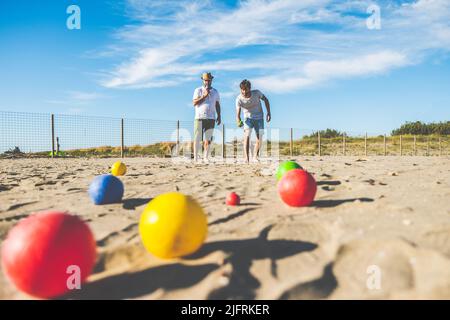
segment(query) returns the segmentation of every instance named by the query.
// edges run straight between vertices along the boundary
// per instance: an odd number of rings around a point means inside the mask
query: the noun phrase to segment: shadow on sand
[[[263,259],[271,259],[271,272],[273,276],[277,276],[276,260],[316,249],[318,245],[308,242],[285,240],[268,240],[267,237],[272,225],[262,230],[258,237],[249,239],[219,241],[205,244],[198,252],[185,259],[190,260],[198,259],[217,251],[223,251],[228,254],[226,262],[231,264],[233,270],[229,276],[229,283],[225,286],[210,293],[208,299],[253,299],[256,295],[255,290],[260,287],[260,282],[251,274],[250,269],[253,261]],[[153,292],[160,288],[167,290],[181,289],[190,287],[201,281],[209,274],[221,266],[213,263],[195,266],[190,266],[179,263],[154,267],[142,271],[119,274],[96,281],[84,284],[81,289],[61,298],[64,299],[121,299],[136,298]]]

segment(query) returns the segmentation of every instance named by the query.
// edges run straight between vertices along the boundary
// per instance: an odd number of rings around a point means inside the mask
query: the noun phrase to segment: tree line
[[[414,122],[407,122],[398,128],[391,131],[391,136],[400,135],[450,135],[450,121],[442,122],[438,122],[426,123],[419,121]],[[305,137],[312,138],[316,138],[319,132],[322,138],[334,138],[341,137],[347,133],[332,129],[328,128],[325,130],[316,131]]]

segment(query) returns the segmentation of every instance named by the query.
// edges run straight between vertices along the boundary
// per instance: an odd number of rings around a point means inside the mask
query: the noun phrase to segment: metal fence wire
[[[82,157],[89,156],[159,156],[164,157],[177,155],[192,156],[194,136],[194,121],[170,121],[146,119],[127,119],[108,117],[30,113],[0,111],[0,153],[1,157],[24,156]],[[297,128],[278,128],[267,124],[263,132],[261,156],[283,155],[288,156],[435,156],[446,156],[450,154],[450,136],[428,135],[404,135],[396,136],[372,134],[357,132],[348,132],[336,137],[320,136],[323,131]],[[229,157],[237,157],[243,153],[243,137],[244,131],[233,123],[217,124],[213,132],[212,156]],[[255,135],[252,133],[251,149],[255,142]]]

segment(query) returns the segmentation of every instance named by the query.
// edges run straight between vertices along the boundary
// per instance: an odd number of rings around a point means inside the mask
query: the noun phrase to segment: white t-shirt
[[[263,110],[261,104],[261,99],[264,95],[258,90],[251,90],[251,96],[248,98],[243,97],[241,94],[236,98],[236,108],[241,107],[244,113],[244,118],[248,118],[258,120],[263,119],[264,115]]]
[[[195,107],[195,119],[216,119],[216,102],[220,102],[220,98],[219,94],[217,90],[211,87],[208,97],[200,104]],[[194,92],[193,99],[197,99],[203,96],[203,94],[206,88],[202,86],[203,87],[196,88]]]

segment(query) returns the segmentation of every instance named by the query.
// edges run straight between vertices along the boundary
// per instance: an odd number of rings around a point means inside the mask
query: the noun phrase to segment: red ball
[[[71,282],[69,278],[77,272],[68,266],[76,266],[80,276],[80,283],[84,282],[91,273],[96,259],[96,241],[88,225],[79,218],[64,212],[49,211],[33,214],[19,222],[9,233],[2,246],[2,267],[6,275],[18,289],[32,296],[40,298],[52,298],[67,293]]]
[[[231,192],[227,197],[226,200],[226,204],[232,206],[236,206],[240,204],[240,197],[235,192]]]
[[[287,205],[295,207],[308,206],[313,202],[317,189],[317,185],[315,180],[313,176],[306,171],[299,169],[295,169],[287,172],[281,179],[278,184],[278,192],[281,198]]]

